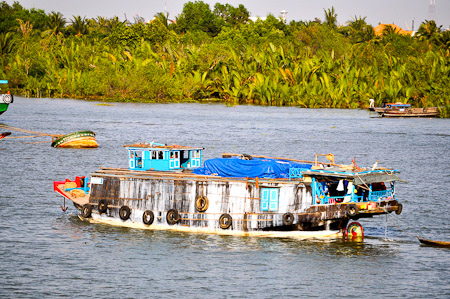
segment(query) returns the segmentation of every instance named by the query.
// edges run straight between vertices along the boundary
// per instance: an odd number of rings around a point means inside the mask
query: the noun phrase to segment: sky
[[[338,23],[343,25],[356,17],[366,17],[366,22],[374,26],[383,23],[393,23],[405,29],[418,29],[421,23],[427,20],[434,19],[438,26],[445,28],[450,28],[450,0],[435,0],[434,18],[429,13],[429,4],[431,0],[294,0],[237,0],[217,1],[202,0],[210,5],[211,11],[217,2],[237,6],[242,3],[253,17],[265,17],[270,13],[277,17],[283,9],[289,12],[286,16],[287,22],[294,20],[310,21],[316,18],[324,20],[324,9],[334,8],[337,15]],[[28,9],[32,8],[43,9],[47,14],[53,11],[62,13],[68,22],[74,15],[89,18],[100,16],[110,18],[117,15],[122,21],[126,18],[132,22],[137,15],[146,19],[152,19],[156,13],[167,11],[170,19],[180,14],[187,0],[50,0],[17,0],[21,5]],[[11,5],[15,0],[5,1]],[[414,28],[411,27],[414,22]]]

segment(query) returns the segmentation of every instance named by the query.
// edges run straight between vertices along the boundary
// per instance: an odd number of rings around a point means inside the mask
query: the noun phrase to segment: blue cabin
[[[312,170],[299,169],[295,171],[291,167],[290,172],[290,179],[297,178],[301,178],[307,176],[311,178],[312,195],[314,199],[313,204],[326,204],[347,203],[368,202],[386,200],[395,200],[395,181],[404,181],[397,176],[398,170],[371,170],[358,172],[348,171]]]
[[[411,104],[395,103],[387,103],[386,106],[386,108],[393,109],[406,109],[411,108]]]
[[[198,148],[176,145],[169,145],[151,142],[153,143],[143,143],[128,145],[123,145],[128,149],[129,169],[132,170],[155,170],[162,171],[192,169],[197,168],[201,166],[201,152],[204,148]]]

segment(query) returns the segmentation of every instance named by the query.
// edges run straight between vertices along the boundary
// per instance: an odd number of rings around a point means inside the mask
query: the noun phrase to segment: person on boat
[[[370,106],[368,107],[373,108],[374,108],[375,100],[371,98],[369,101],[370,101]]]

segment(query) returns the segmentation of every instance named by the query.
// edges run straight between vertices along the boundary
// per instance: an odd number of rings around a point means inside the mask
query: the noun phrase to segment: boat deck
[[[190,171],[159,171],[155,170],[137,171],[130,170],[126,168],[113,168],[101,167],[90,175],[93,177],[99,176],[132,178],[150,178],[148,179],[157,178],[167,179],[182,180],[199,180],[206,181],[204,180],[225,181],[257,181],[260,183],[266,182],[269,183],[294,183],[288,179],[290,178],[261,178],[239,177],[223,177],[212,175],[201,175],[195,174]],[[298,178],[296,181],[298,182]]]
[[[76,190],[65,191],[65,182],[60,182],[57,185],[55,181],[55,185],[54,187],[56,192],[60,193],[62,195],[66,198],[69,199],[79,206],[83,206],[85,204],[89,203],[89,194],[78,192],[73,192],[77,190],[75,189]]]

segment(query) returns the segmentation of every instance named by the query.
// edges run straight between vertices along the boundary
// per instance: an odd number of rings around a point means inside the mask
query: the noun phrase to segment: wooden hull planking
[[[396,200],[380,201],[375,208],[368,208],[367,203],[357,203],[359,214],[355,217],[348,217],[347,212],[347,204],[312,205],[311,186],[307,183],[282,179],[223,178],[213,176],[194,175],[190,173],[172,173],[153,171],[130,171],[126,169],[108,169],[104,168],[92,174],[90,195],[78,196],[64,190],[64,182],[55,182],[55,191],[74,202],[79,209],[88,204],[91,211],[88,217],[80,217],[85,220],[121,226],[160,230],[167,230],[219,234],[223,235],[291,237],[332,237],[341,236],[349,220],[395,211],[399,208]],[[279,204],[273,211],[262,211],[261,200],[261,188],[270,188],[279,190]],[[148,226],[142,222],[145,211],[151,211],[154,216],[154,222]],[[202,196],[209,202],[205,211],[199,211],[196,200]],[[179,215],[176,223],[169,223],[168,210],[176,210]],[[126,220],[121,219],[121,209],[125,206],[131,210]],[[229,215],[231,224],[224,228],[221,221],[222,215]],[[100,211],[99,204],[108,203],[104,211]]]
[[[385,117],[438,117],[439,115],[439,111],[437,107],[425,108],[409,108],[400,110],[398,109],[381,108],[375,107],[377,108],[369,108],[370,111],[373,111],[377,112],[380,116]]]

